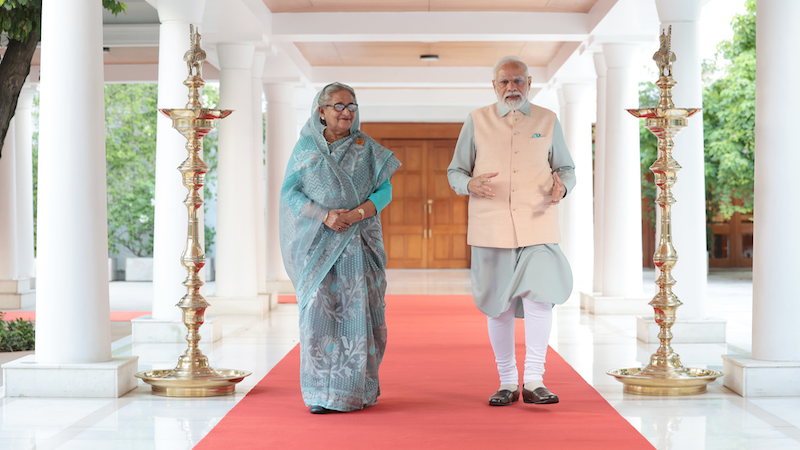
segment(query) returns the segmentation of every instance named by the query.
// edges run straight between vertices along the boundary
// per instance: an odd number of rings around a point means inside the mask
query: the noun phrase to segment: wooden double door
[[[737,212],[726,222],[720,217],[713,218],[710,225],[711,233],[711,249],[709,263],[710,267],[753,267],[753,214],[745,215]]]
[[[388,128],[376,129],[363,126],[365,132],[393,151],[403,165],[392,178],[393,192],[392,202],[380,213],[389,268],[470,268],[470,249],[467,243],[467,216],[468,196],[457,196],[449,186],[446,172],[452,158],[457,139],[449,136],[457,136],[461,124],[429,124],[419,129],[424,124],[393,124]],[[437,125],[449,133],[430,133],[430,128]]]

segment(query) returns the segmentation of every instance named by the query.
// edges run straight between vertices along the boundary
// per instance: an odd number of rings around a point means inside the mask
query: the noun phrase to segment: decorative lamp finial
[[[672,63],[676,61],[676,56],[671,50],[671,24],[668,28],[668,32],[665,34],[663,29],[659,37],[660,41],[660,49],[653,55],[653,59],[659,68],[659,76],[672,77]]]
[[[201,36],[194,25],[190,24],[190,47],[184,55],[183,60],[187,62],[188,72],[189,76],[200,76],[202,65],[206,58],[206,53],[200,46],[200,42]]]

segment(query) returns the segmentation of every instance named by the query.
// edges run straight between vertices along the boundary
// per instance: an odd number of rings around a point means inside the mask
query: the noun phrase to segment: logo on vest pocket
[[[533,138],[540,138],[542,137],[540,133],[535,133],[533,136]]]

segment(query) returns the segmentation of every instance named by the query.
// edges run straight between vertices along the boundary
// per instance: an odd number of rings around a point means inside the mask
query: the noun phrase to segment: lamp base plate
[[[657,396],[677,396],[701,394],[707,392],[707,385],[724,374],[720,371],[708,369],[686,368],[683,372],[678,374],[672,373],[668,376],[643,372],[643,367],[610,370],[606,373],[624,384],[623,392],[631,394]]]
[[[169,375],[173,370],[155,370],[136,373],[136,377],[151,385],[153,394],[168,397],[207,397],[229,395],[235,393],[235,385],[251,374],[251,372],[228,369],[213,369],[219,376],[214,377],[180,378]]]

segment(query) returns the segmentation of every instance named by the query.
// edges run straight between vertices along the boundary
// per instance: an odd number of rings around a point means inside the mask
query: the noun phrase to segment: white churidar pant
[[[542,380],[545,371],[544,367],[550,332],[552,327],[553,304],[522,299],[524,312],[524,317],[526,352],[524,372],[524,383]],[[496,360],[501,385],[510,384],[515,385],[519,384],[519,378],[514,350],[515,344],[515,307],[513,306],[496,318],[487,315],[489,336]]]

